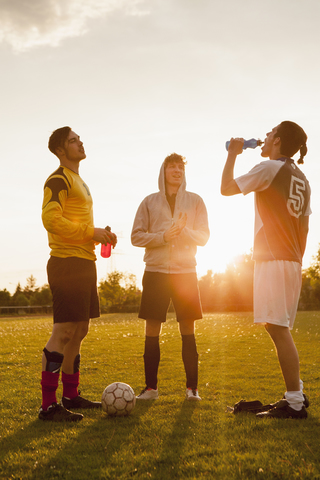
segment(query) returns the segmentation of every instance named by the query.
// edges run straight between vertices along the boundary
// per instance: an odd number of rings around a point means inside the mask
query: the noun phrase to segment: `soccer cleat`
[[[278,406],[278,404],[282,402],[283,400],[287,400],[286,399],[284,395],[283,398],[279,401],[272,404],[265,405],[263,406],[259,409],[259,413],[268,411]],[[303,403],[305,408],[308,408],[310,403],[306,395],[304,393],[303,395],[304,399]]]
[[[94,402],[81,397],[79,394],[78,396],[72,399],[70,399],[66,397],[62,397],[61,404],[67,409],[88,409],[101,408],[102,406],[101,402]]]
[[[306,395],[304,393],[303,395],[304,399],[303,404],[305,408],[308,408],[310,403],[309,402],[309,401]],[[273,404],[271,404],[272,409],[273,408],[277,406],[282,400],[286,400],[285,395],[282,397],[284,398],[279,401]]]
[[[304,407],[307,408],[308,408],[310,404],[309,400],[305,394],[303,394],[304,400]]]
[[[83,419],[83,414],[74,413],[68,410],[61,405],[56,403],[51,404],[46,411],[40,408],[38,417],[40,420],[58,422],[74,422],[79,421]]]
[[[150,400],[157,399],[159,395],[158,394],[158,389],[154,389],[146,387],[141,392],[136,398],[136,399],[141,400]]]
[[[297,411],[290,407],[288,401],[284,399],[277,402],[275,407],[270,410],[263,412],[257,413],[256,416],[260,418],[285,418],[302,419],[307,418],[308,414],[304,405],[301,410]]]
[[[188,388],[186,390],[186,399],[189,400],[193,400],[200,401],[201,399],[200,395],[199,397],[198,389],[194,389]]]

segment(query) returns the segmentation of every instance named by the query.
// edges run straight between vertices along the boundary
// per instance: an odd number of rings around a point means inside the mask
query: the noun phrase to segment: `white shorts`
[[[256,262],[254,274],[254,323],[268,323],[290,328],[292,329],[296,315],[300,294],[302,281],[301,266],[298,262],[277,260],[273,261]]]

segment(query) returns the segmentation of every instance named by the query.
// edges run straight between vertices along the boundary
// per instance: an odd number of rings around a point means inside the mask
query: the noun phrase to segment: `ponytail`
[[[302,144],[304,145],[301,145],[300,150],[300,157],[297,161],[298,164],[303,164],[304,162],[304,158],[307,153],[307,148],[306,144]]]

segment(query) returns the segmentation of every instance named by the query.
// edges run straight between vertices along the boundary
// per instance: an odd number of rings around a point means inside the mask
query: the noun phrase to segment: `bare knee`
[[[155,337],[160,335],[162,326],[162,323],[158,321],[154,320],[146,320],[146,322],[145,335],[151,337]]]
[[[289,340],[287,339],[291,337],[291,335],[290,331],[288,327],[281,326],[273,324],[267,323],[265,326],[265,328],[268,333],[273,340],[275,342],[285,340],[283,341]]]
[[[89,322],[79,322],[78,324],[77,322],[77,327],[73,335],[73,339],[75,339],[75,341],[81,342],[86,336],[88,334],[89,326]]]
[[[52,333],[51,337],[49,341],[50,343],[52,342],[56,343],[57,342],[64,346],[68,344],[73,338],[76,330],[76,324],[69,322],[67,323],[62,323],[54,324]]]
[[[193,335],[195,332],[195,324],[194,320],[184,320],[179,322],[179,327],[181,335]]]

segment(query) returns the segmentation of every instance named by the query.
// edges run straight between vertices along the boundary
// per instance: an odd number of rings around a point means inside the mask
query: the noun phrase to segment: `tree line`
[[[254,263],[249,253],[242,255],[229,264],[224,273],[214,273],[211,269],[203,276],[199,278],[199,288],[203,310],[204,312],[225,311],[253,311],[253,281]],[[125,312],[138,312],[142,292],[137,286],[136,275],[115,271],[108,274],[106,278],[100,281],[98,287],[102,313]],[[45,306],[52,305],[52,296],[48,284],[37,288],[35,279],[32,274],[27,280],[26,286],[23,288],[18,284],[13,295],[5,289],[0,291],[0,306]],[[299,310],[320,310],[320,245],[318,251],[310,267],[302,271],[302,286],[299,304]]]

